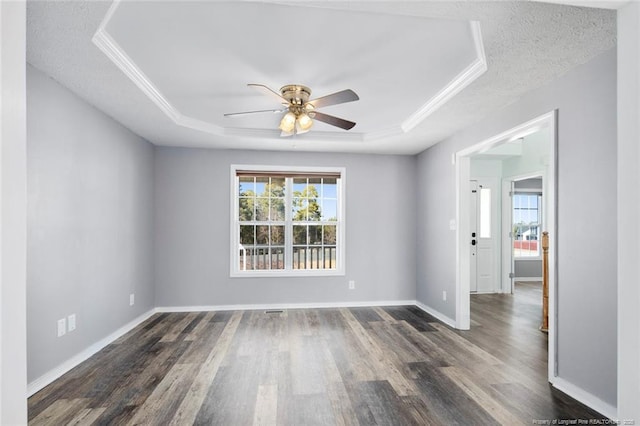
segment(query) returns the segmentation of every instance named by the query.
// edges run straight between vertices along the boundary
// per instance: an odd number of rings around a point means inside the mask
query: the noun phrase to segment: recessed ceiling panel
[[[472,23],[462,20],[450,20],[259,3],[237,2],[136,2],[122,1],[112,8],[101,29],[132,69],[127,74],[143,88],[155,94],[157,103],[182,124],[198,122],[200,129],[224,132],[229,128],[274,130],[281,116],[274,114],[261,114],[226,119],[223,113],[279,108],[278,103],[248,87],[247,83],[265,84],[277,91],[285,84],[302,84],[312,88],[312,98],[350,88],[360,96],[360,101],[323,108],[323,112],[355,121],[358,125],[351,131],[364,136],[411,129],[406,126],[407,120],[421,120],[456,92],[456,85],[469,83],[464,74],[480,60],[481,43]],[[313,131],[345,132],[317,121]]]

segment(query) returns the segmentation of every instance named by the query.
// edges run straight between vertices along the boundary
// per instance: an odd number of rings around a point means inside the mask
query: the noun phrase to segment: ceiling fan
[[[315,99],[309,100],[312,91],[308,87],[296,84],[286,85],[281,88],[279,93],[262,84],[248,84],[248,86],[254,88],[275,99],[286,108],[280,109],[274,109],[250,111],[224,114],[225,117],[230,117],[260,113],[285,113],[280,122],[279,127],[282,132],[280,136],[291,136],[308,132],[312,126],[314,119],[345,130],[351,130],[357,123],[316,111],[317,108],[360,100],[358,95],[350,89],[340,91]]]

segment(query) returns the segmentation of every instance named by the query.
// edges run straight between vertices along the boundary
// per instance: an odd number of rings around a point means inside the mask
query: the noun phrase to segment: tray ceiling
[[[417,153],[530,90],[615,45],[615,11],[522,2],[299,2],[288,4],[264,2],[137,2],[124,0],[115,3],[93,2],[28,2],[28,61],[154,144],[224,148],[396,153]],[[313,90],[312,98],[349,88],[359,94],[361,101],[328,107],[321,111],[357,122],[357,126],[348,132],[317,122],[311,132],[288,139],[278,138],[278,116],[267,114],[225,119],[222,113],[277,108],[270,99],[246,87],[247,83],[263,83],[277,90],[285,84],[305,84]]]

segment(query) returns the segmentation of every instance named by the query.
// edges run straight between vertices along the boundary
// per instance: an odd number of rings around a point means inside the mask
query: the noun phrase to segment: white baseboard
[[[617,408],[575,385],[559,377],[555,377],[553,380],[552,386],[591,408],[608,418],[613,420],[617,419]]]
[[[543,278],[541,277],[515,277],[513,278],[514,282],[542,282]]]
[[[456,328],[456,321],[434,309],[418,301],[415,301],[415,305],[422,310],[446,324],[453,328]]]
[[[334,302],[312,303],[287,303],[265,304],[248,304],[226,305],[185,306],[171,306],[157,307],[155,312],[192,312],[215,311],[248,310],[294,309],[331,308],[359,307],[378,306],[393,306],[416,305],[416,300],[395,300],[393,301],[372,301],[350,302]]]
[[[27,386],[27,396],[29,397],[45,387],[61,376],[89,358],[102,349],[146,320],[156,313],[156,309],[151,309],[120,328],[104,338],[93,344],[76,355],[31,382]]]

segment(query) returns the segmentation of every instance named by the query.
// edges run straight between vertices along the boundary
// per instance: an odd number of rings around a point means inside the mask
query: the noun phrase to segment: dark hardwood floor
[[[551,387],[546,382],[546,335],[540,331],[539,285],[518,285],[515,295],[472,295],[472,331],[455,331],[415,307],[286,310],[280,314],[261,311],[206,312],[157,314],[29,399],[29,424],[36,424],[245,425],[255,424],[272,425],[446,425],[531,424],[536,420],[571,419],[599,419],[603,417]]]

